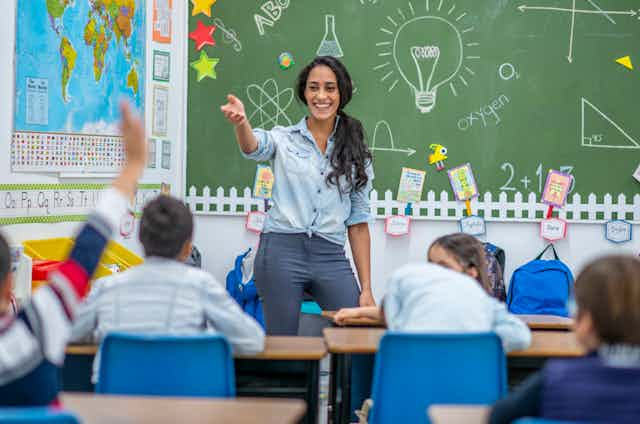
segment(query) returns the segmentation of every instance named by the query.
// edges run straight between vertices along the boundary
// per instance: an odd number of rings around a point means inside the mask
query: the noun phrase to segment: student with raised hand
[[[511,395],[495,404],[490,414],[490,424],[509,423],[520,417],[528,416],[575,422],[604,423],[640,423],[640,259],[630,256],[608,256],[596,260],[585,267],[576,280],[574,289],[577,312],[575,316],[575,331],[577,339],[589,353],[582,358],[549,360],[542,371],[531,376]]]
[[[335,323],[342,324],[349,319],[358,318],[368,318],[386,323],[390,330],[422,332],[494,332],[500,337],[505,351],[518,350],[528,347],[531,341],[531,332],[525,323],[507,311],[506,306],[490,296],[486,270],[486,263],[483,245],[474,237],[461,233],[455,233],[438,238],[431,245],[428,252],[428,264],[411,264],[403,266],[393,273],[387,285],[387,290],[381,307],[349,308],[338,311],[334,318]]]
[[[299,73],[296,85],[297,98],[307,106],[307,116],[294,126],[276,127],[269,131],[251,128],[242,103],[236,96],[228,95],[228,103],[220,107],[227,119],[234,125],[237,141],[244,157],[258,161],[271,161],[274,172],[273,206],[268,212],[255,261],[255,282],[263,301],[266,325],[268,334],[293,335],[297,334],[300,309],[304,289],[308,289],[323,309],[337,310],[342,307],[375,305],[370,282],[370,237],[368,224],[373,218],[370,211],[369,198],[373,178],[372,157],[365,143],[362,124],[343,110],[352,98],[353,88],[350,75],[338,59],[328,56],[321,56],[316,58]],[[361,291],[343,249],[348,236],[361,287]]]
[[[86,292],[88,283],[96,268],[103,251],[114,230],[127,210],[128,201],[135,193],[137,182],[145,167],[147,145],[142,124],[139,118],[134,116],[127,103],[121,103],[121,131],[126,154],[126,163],[110,189],[103,193],[96,207],[78,233],[71,253],[58,269],[48,276],[49,284],[37,290],[29,302],[23,305],[16,317],[7,313],[13,279],[10,269],[9,249],[6,240],[0,235],[0,406],[12,406],[46,405],[55,401],[60,387],[59,375],[64,359],[66,346],[79,302]]]
[[[222,284],[217,281],[209,273],[184,263],[191,253],[193,230],[193,216],[186,205],[173,197],[161,195],[147,204],[144,208],[140,223],[139,238],[145,253],[145,263],[125,271],[95,281],[85,302],[79,309],[73,329],[72,341],[100,342],[111,331],[123,332],[165,334],[193,334],[212,330],[225,336],[236,353],[253,354],[263,350],[265,336],[262,327],[251,317],[244,313]],[[97,382],[100,360],[99,353],[94,360],[93,381]]]

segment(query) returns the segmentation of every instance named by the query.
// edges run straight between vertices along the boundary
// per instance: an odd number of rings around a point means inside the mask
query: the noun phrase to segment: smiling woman
[[[234,125],[237,140],[244,157],[258,161],[270,161],[274,171],[273,206],[268,212],[255,261],[254,274],[257,288],[264,302],[264,314],[268,334],[295,335],[298,329],[298,321],[303,292],[308,290],[324,310],[335,310],[345,307],[374,305],[370,282],[370,238],[368,224],[373,218],[370,212],[369,199],[373,176],[371,155],[364,141],[362,123],[343,112],[354,91],[350,75],[339,60],[329,56],[321,56],[316,58],[299,73],[295,89],[299,100],[307,106],[308,115],[295,125],[287,127],[276,127],[270,130],[252,129],[246,116],[243,103],[236,96],[228,95],[228,103],[220,107],[227,119]],[[348,236],[361,287],[360,289],[343,248]]]

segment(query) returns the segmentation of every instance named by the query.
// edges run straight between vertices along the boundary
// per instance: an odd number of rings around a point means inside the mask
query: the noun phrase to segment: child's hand
[[[336,324],[341,325],[345,325],[346,321],[350,319],[359,318],[360,316],[359,308],[342,308],[335,314],[333,319]]]
[[[126,161],[128,165],[144,168],[147,158],[147,143],[143,124],[140,118],[134,115],[128,102],[123,101],[120,103],[121,117],[120,128],[126,155]]]
[[[125,166],[113,183],[114,187],[127,197],[134,197],[138,179],[141,177],[144,170],[147,158],[147,142],[142,120],[132,112],[131,108],[127,101],[122,101],[120,105],[121,114],[120,129],[126,156]]]
[[[227,96],[228,102],[224,105],[220,107],[226,119],[230,122],[235,126],[238,126],[242,124],[246,121],[246,116],[244,106],[242,102],[238,98],[230,94]]]

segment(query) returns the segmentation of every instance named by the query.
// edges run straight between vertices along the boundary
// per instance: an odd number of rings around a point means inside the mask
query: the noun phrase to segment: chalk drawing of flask
[[[335,19],[334,15],[325,15],[325,31],[322,42],[321,42],[316,54],[318,56],[324,56],[343,57],[343,52],[337,37],[335,30]]]

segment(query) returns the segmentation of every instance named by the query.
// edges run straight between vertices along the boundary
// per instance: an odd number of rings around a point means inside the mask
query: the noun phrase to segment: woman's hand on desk
[[[361,317],[360,310],[362,308],[342,308],[334,315],[333,319],[336,324],[341,325],[345,325],[348,320]]]
[[[374,321],[381,321],[382,317],[381,311],[379,307],[375,306],[366,306],[368,307],[345,308],[340,309],[334,316],[333,320],[336,324],[341,325],[345,325],[349,324],[351,320],[358,319],[364,319]]]

